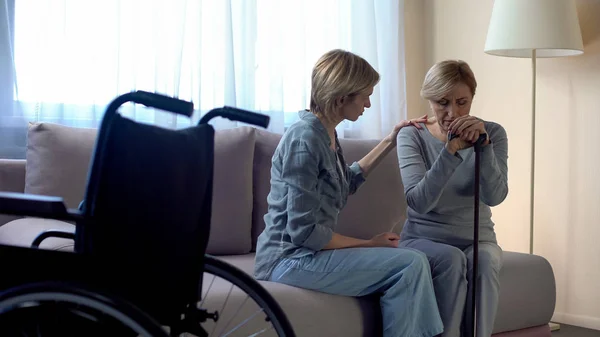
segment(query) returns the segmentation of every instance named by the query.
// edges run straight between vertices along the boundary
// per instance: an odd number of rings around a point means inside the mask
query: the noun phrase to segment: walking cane
[[[472,318],[472,326],[469,327],[470,329],[469,337],[475,337],[476,327],[476,296],[478,264],[479,224],[480,182],[480,164],[481,146],[488,136],[485,134],[481,134],[474,145],[475,157],[475,170],[474,193],[474,218],[473,253],[473,264],[471,278],[472,285],[471,286],[471,312],[467,313]],[[449,141],[459,136],[454,134],[450,134],[448,137],[448,141]]]

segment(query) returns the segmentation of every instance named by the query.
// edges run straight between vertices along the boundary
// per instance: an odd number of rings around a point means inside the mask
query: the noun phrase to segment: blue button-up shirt
[[[268,204],[268,211],[264,218],[266,227],[258,238],[255,261],[255,278],[265,280],[269,279],[272,270],[282,258],[295,258],[313,254],[322,249],[330,241],[341,210],[346,204],[348,195],[353,194],[365,180],[360,167],[356,161],[350,167],[344,162],[343,153],[336,136],[336,150],[331,149],[331,141],[327,131],[318,118],[310,111],[300,111],[300,120],[292,125],[283,135],[272,157],[271,176],[271,189],[267,198]]]

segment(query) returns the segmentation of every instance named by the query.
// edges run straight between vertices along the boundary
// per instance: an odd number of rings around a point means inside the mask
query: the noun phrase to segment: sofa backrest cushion
[[[215,134],[215,147],[211,233],[207,253],[216,255],[225,254],[247,254],[251,248],[252,183],[252,163],[254,152],[254,129],[250,127],[242,127],[233,129],[217,130]],[[31,123],[28,132],[27,159],[25,181],[25,193],[56,196],[62,197],[69,208],[76,208],[84,196],[92,153],[95,144],[97,129],[88,129],[72,127],[49,123]]]
[[[217,255],[224,254],[245,254],[250,252],[251,246],[252,207],[253,207],[252,175],[255,135],[254,128],[245,126],[231,129],[218,130],[215,135],[215,148],[212,214],[210,239],[206,253]]]
[[[340,213],[339,224],[337,228],[338,233],[362,239],[369,239],[379,233],[389,231],[400,232],[406,218],[406,210],[407,206],[395,147],[367,177],[365,182],[354,195],[349,196],[345,209]],[[380,141],[377,140],[340,139],[340,144],[344,152],[344,156],[348,164],[359,160],[371,151]]]
[[[77,208],[83,197],[85,191],[88,171],[92,152],[96,139],[97,130],[89,128],[78,128],[50,123],[30,123],[28,131],[26,161],[25,193],[43,195],[58,196],[62,197],[68,208]]]
[[[349,197],[347,205],[341,213],[336,229],[338,233],[364,239],[368,239],[377,234],[387,231],[399,232],[406,218],[406,202],[395,149],[382,160],[380,164],[368,177],[356,194]],[[256,145],[254,163],[254,201],[252,237],[254,250],[256,244],[256,240],[264,228],[264,214],[268,211],[267,198],[270,188],[270,178],[271,158],[282,136],[263,130],[256,130]],[[348,165],[360,159],[379,143],[375,140],[339,139]]]
[[[252,228],[252,249],[255,251],[257,239],[265,226],[264,221],[264,215],[266,214],[268,206],[267,201],[267,197],[270,191],[271,164],[273,155],[278,144],[281,138],[281,134],[274,133],[260,129],[256,129],[256,136],[253,171],[254,179],[253,189],[254,193],[254,205],[252,219],[253,223]]]

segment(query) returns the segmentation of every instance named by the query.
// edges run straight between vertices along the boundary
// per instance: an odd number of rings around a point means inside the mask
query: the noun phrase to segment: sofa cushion
[[[265,226],[264,221],[264,216],[268,208],[267,199],[270,190],[271,164],[273,155],[282,135],[264,130],[256,129],[256,136],[253,169],[254,181],[253,185],[254,201],[254,205],[252,217],[252,250],[255,251],[257,239]]]
[[[252,170],[254,151],[255,129],[251,127],[240,127],[236,128],[217,131],[215,135],[215,147],[212,214],[210,239],[206,253],[218,255],[223,254],[242,254],[250,252],[252,243],[251,238],[253,199],[252,184],[253,186]]]
[[[241,254],[249,252],[251,247],[252,195],[252,163],[254,151],[254,128],[248,127],[215,131],[215,146],[211,232],[207,253],[212,254]],[[25,193],[58,196],[62,197],[69,208],[76,208],[84,197],[89,166],[98,130],[70,127],[49,123],[31,123],[29,127],[25,184]]]
[[[268,281],[258,281],[262,286],[273,296],[286,314],[297,336],[325,336],[338,337],[381,336],[381,314],[376,296],[368,296],[357,298],[328,294]],[[212,282],[213,278],[205,274],[203,285],[204,293],[211,287],[203,307],[216,308],[227,298],[228,304],[232,302],[230,312],[237,309],[237,304],[245,299],[245,295],[237,289],[233,293],[229,294],[228,282],[218,279]],[[219,259],[231,264],[245,272],[251,275],[254,263],[254,254],[236,256],[220,256]],[[255,311],[248,302],[244,307],[244,312],[239,314],[239,318],[246,318]],[[247,324],[239,331],[239,335],[249,335],[253,330],[252,324]],[[227,322],[229,319],[220,319],[219,321]],[[226,309],[224,311],[225,316],[229,316]],[[252,322],[261,320],[253,318]],[[236,326],[232,322],[231,326]]]
[[[339,223],[336,231],[341,234],[363,239],[368,239],[382,232],[393,231],[399,232],[406,218],[406,210],[407,206],[395,149],[392,149],[380,163],[369,175],[355,194],[348,197],[347,205],[340,214]],[[359,160],[371,151],[380,141],[374,140],[340,139],[340,144],[344,152],[344,156],[348,164]]]
[[[371,297],[355,298],[331,295],[272,282],[259,281],[275,298],[286,312],[297,334],[303,336],[376,336],[380,330],[380,311],[377,301]],[[494,334],[531,328],[532,336],[548,336],[547,324],[551,319],[554,308],[556,290],[553,271],[548,261],[541,256],[511,252],[503,252],[503,264],[500,275],[501,289],[497,315],[493,330]],[[252,276],[254,261],[254,253],[238,256],[222,256],[217,258],[233,265]],[[505,336],[525,336],[525,334],[509,333]],[[332,330],[318,330],[319,328]]]
[[[62,221],[48,219],[30,218],[22,218],[10,222],[0,227],[0,244],[13,246],[30,247],[36,237],[41,233],[48,230],[55,230],[73,233],[75,229],[75,225]],[[43,240],[39,247],[43,249],[66,251],[73,251],[74,247],[74,240],[53,237]]]
[[[97,130],[89,128],[76,128],[50,123],[30,123],[27,137],[25,193],[43,195],[58,196],[62,197],[69,208],[76,208],[83,198],[91,156],[96,139]]]

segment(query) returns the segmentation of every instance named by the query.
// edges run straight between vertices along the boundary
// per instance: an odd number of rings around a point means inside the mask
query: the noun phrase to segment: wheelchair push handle
[[[265,128],[267,128],[270,122],[270,117],[267,115],[256,113],[238,108],[227,106],[223,106],[225,107],[213,109],[203,116],[199,122],[199,124],[206,124],[211,119],[218,116],[229,119],[233,121],[237,121],[258,126]]]
[[[131,100],[136,103],[142,104],[146,106],[172,112],[186,116],[191,117],[193,113],[194,109],[193,103],[180,99],[167,96],[160,94],[139,90],[132,93]]]
[[[239,121],[244,123],[251,124],[263,127],[263,128],[267,128],[269,124],[270,120],[269,116],[252,112],[233,107],[226,106],[224,116],[225,117],[231,120]]]

